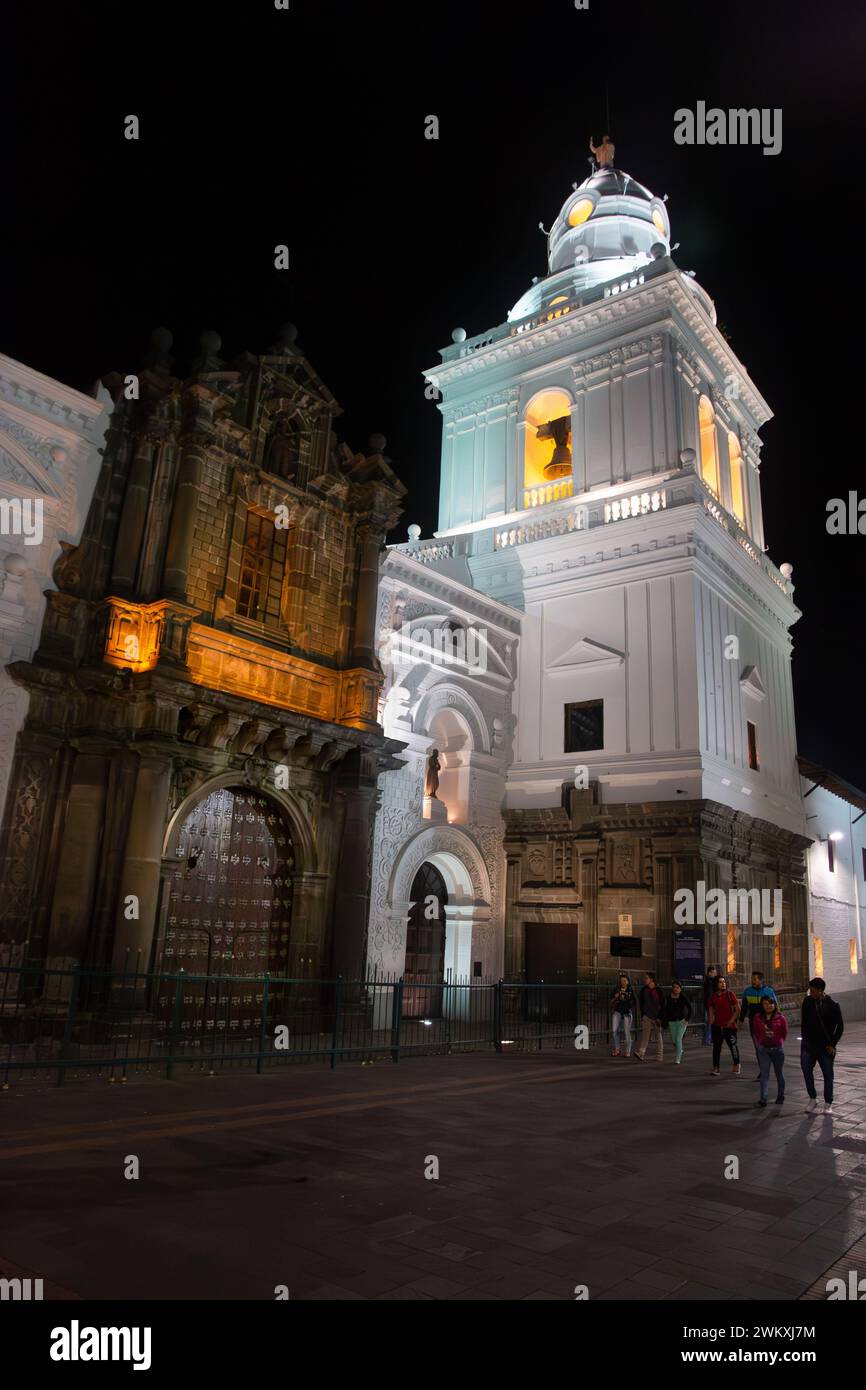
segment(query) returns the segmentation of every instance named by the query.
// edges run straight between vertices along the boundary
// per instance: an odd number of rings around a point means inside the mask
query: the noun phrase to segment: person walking
[[[832,1113],[834,1094],[834,1061],[838,1044],[844,1032],[844,1024],[840,1005],[826,993],[826,981],[819,976],[809,981],[809,988],[801,1008],[801,1066],[809,1098],[805,1111],[812,1112],[817,1109],[818,1102],[814,1079],[814,1071],[816,1062],[821,1070],[824,1086],[824,1113]]]
[[[621,1056],[620,1036],[624,1045],[622,1051],[626,1057],[631,1057],[633,1032],[637,1010],[637,1001],[627,974],[621,974],[618,979],[618,984],[610,1002],[612,1014],[612,1033],[613,1057]]]
[[[683,1039],[692,1013],[691,1006],[684,993],[680,982],[676,980],[672,983],[670,995],[665,1005],[664,1020],[670,1032],[674,1044],[676,1064],[681,1064],[683,1055]]]
[[[713,1053],[712,1058],[712,1076],[720,1075],[721,1044],[726,1043],[730,1050],[732,1059],[732,1074],[740,1076],[741,1068],[737,1040],[737,1022],[739,1015],[739,1002],[735,994],[727,988],[725,976],[718,976],[718,989],[709,997],[708,1010],[710,1018]]]
[[[705,1027],[703,1045],[709,1045],[712,1040],[712,1027],[709,1012],[709,1002],[711,997],[718,990],[718,969],[714,966],[709,966],[704,981],[704,989]]]
[[[759,1106],[766,1107],[768,1102],[769,1075],[771,1064],[775,1074],[777,1086],[776,1105],[783,1104],[785,1096],[784,1061],[784,1043],[788,1032],[787,1022],[776,1001],[765,997],[762,1001],[762,1012],[755,1017],[753,1029],[760,1069],[760,1093]]]
[[[643,1061],[651,1038],[655,1035],[657,1051],[655,1061],[663,1062],[663,1017],[665,1006],[664,996],[658,985],[654,974],[647,972],[644,977],[645,982],[640,992],[639,1001],[641,1016],[641,1034],[638,1046],[632,1054],[635,1060]]]
[[[753,971],[751,975],[751,984],[743,992],[741,1003],[741,1016],[747,1023],[755,1050],[756,1063],[758,1061],[757,1046],[754,1039],[752,1026],[755,1018],[761,1011],[762,1002],[764,998],[770,998],[778,1003],[777,997],[773,989],[764,983],[764,974],[759,971]],[[758,1067],[758,1074],[755,1079],[760,1081],[760,1067]]]

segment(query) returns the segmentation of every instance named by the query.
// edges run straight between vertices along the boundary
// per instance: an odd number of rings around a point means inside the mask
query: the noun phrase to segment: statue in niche
[[[298,429],[294,422],[286,415],[281,415],[277,419],[270,433],[266,446],[264,463],[266,471],[276,476],[287,478],[293,477],[297,469],[300,451]]]
[[[425,796],[436,800],[439,783],[440,762],[438,749],[433,748],[428,757],[425,781]]]

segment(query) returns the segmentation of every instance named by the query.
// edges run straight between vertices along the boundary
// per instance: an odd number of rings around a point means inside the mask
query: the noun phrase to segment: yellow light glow
[[[718,499],[720,495],[718,460],[716,434],[715,413],[711,404],[706,396],[701,396],[699,410],[701,457],[701,473],[703,480]]]
[[[104,655],[104,662],[118,669],[131,670],[136,674],[153,669],[157,662],[164,629],[164,603],[149,605],[132,604],[112,597],[105,601],[108,613]]]
[[[817,976],[823,977],[824,970],[823,951],[823,942],[821,938],[815,936],[814,943],[815,971]]]
[[[560,295],[553,299],[550,303],[551,308],[557,305],[562,304],[567,302],[568,296],[564,295]]]
[[[572,402],[565,391],[555,388],[542,391],[529,402],[525,412],[525,422],[524,488],[547,487],[550,481],[543,470],[551,458],[554,446],[552,439],[537,439],[537,429],[551,421],[570,415]]]
[[[594,204],[592,200],[588,198],[582,198],[571,209],[568,216],[568,222],[571,227],[578,226],[588,220],[594,210]]]
[[[857,943],[856,939],[852,938],[849,943],[849,952],[850,970],[852,974],[858,974]]]
[[[733,974],[736,970],[736,926],[728,923],[727,930],[727,964],[726,969],[728,974]]]
[[[656,228],[661,235],[665,236],[667,232],[663,215],[659,208],[654,208],[652,215],[652,220]]]
[[[737,519],[745,529],[746,523],[744,479],[742,454],[739,441],[733,433],[728,434],[731,480],[732,509]]]
[[[774,942],[774,970],[780,970],[782,964],[780,938],[777,936]]]

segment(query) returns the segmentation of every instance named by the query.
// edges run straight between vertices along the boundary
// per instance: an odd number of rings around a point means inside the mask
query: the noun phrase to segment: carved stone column
[[[164,567],[165,596],[182,603],[188,602],[190,571],[195,526],[200,504],[200,494],[209,440],[202,432],[185,436],[181,442],[182,451]]]
[[[172,763],[168,757],[145,753],[140,758],[123,862],[118,888],[117,916],[112,957],[112,969],[116,972],[144,970],[148,967],[158,908],[163,839],[168,810]],[[137,899],[137,916],[126,917],[134,908],[125,906],[130,898]]]
[[[358,530],[359,552],[358,584],[355,612],[352,664],[374,670],[377,666],[375,647],[381,537],[376,529],[371,526],[363,526]]]
[[[80,753],[74,765],[68,799],[56,885],[52,905],[46,953],[46,967],[69,970],[83,964],[87,956],[95,890],[98,881],[107,789],[106,757],[87,753]]]
[[[121,597],[133,597],[140,553],[145,537],[145,527],[151,488],[155,443],[152,436],[145,435],[138,438],[127,482],[115,547],[110,585],[112,592]]]
[[[353,981],[361,980],[364,965],[370,896],[370,853],[376,810],[377,793],[375,785],[339,789],[338,796],[345,808],[335,897],[332,960],[334,974]]]

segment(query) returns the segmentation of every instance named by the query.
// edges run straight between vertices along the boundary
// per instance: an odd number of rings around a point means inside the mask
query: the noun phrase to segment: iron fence
[[[260,1072],[298,1063],[368,1062],[467,1051],[513,1052],[605,1047],[610,1041],[610,983],[582,982],[574,984],[478,979],[370,978],[362,980],[289,979],[280,976],[219,973],[68,970],[0,966],[0,1086],[52,1074],[57,1083],[92,1075],[123,1083],[131,1073],[171,1078],[180,1074],[216,1075],[240,1067]],[[703,1032],[704,1014],[701,986],[684,987],[692,1007],[691,1032]]]

